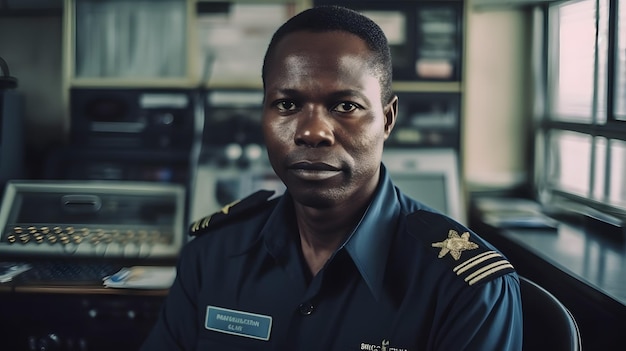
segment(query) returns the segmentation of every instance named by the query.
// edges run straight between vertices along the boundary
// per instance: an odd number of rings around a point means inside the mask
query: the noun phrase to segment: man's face
[[[290,34],[280,40],[270,58],[265,81],[265,95],[262,124],[265,141],[272,166],[296,201],[307,206],[322,208],[353,203],[369,199],[377,185],[384,141],[388,136],[395,121],[397,99],[384,107],[381,102],[381,89],[378,78],[368,64],[369,50],[365,42],[353,34],[337,31],[318,33],[302,31]]]

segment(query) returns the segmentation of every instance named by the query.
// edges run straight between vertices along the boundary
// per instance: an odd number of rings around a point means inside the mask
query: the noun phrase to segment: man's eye
[[[276,103],[276,106],[280,112],[287,112],[296,110],[297,106],[296,105],[293,101],[279,101],[280,102]]]
[[[357,109],[357,105],[353,104],[355,103],[347,102],[342,102],[338,104],[333,108],[333,109],[338,112],[344,113],[348,113],[353,111]]]

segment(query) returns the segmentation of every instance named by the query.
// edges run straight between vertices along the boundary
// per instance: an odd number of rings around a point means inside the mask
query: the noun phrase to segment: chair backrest
[[[525,277],[520,277],[520,284],[524,320],[523,323],[524,332],[523,337],[523,350],[577,351],[582,349],[581,336],[576,322],[573,316],[567,308],[553,295],[542,287]]]

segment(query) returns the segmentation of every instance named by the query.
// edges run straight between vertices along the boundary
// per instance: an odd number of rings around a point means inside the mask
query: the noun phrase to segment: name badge
[[[263,315],[211,306],[207,306],[207,310],[205,322],[205,328],[209,330],[230,334],[267,341],[270,337],[272,322],[272,317]]]

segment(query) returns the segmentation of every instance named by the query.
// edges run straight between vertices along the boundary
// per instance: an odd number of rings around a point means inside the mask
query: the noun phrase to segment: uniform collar
[[[388,175],[385,167],[381,163],[380,181],[374,197],[360,221],[344,243],[337,251],[344,249],[348,252],[359,272],[376,299],[379,298],[382,288],[388,255],[395,230],[400,207],[394,187]],[[295,222],[291,196],[286,192],[279,201],[269,218],[262,231],[266,247],[271,255],[278,260],[293,268],[294,253],[294,247],[297,242],[294,238],[294,234],[298,234]],[[286,262],[291,260],[291,264]]]
[[[393,236],[396,230],[398,216],[400,212],[400,205],[396,196],[395,188],[388,175],[385,167],[381,163],[381,174],[378,188],[373,199],[361,220],[347,240],[344,246],[376,299],[379,298],[382,288],[387,260]]]

